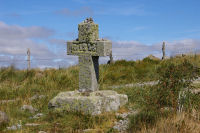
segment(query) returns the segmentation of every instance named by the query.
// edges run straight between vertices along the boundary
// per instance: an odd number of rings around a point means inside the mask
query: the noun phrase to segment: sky
[[[200,1],[198,0],[0,0],[0,67],[6,67],[12,64],[19,68],[23,69],[27,68],[26,54],[28,48],[30,48],[31,54],[31,68],[66,67],[73,65],[78,64],[78,57],[74,56],[70,56],[66,54],[66,42],[78,38],[78,24],[85,20],[88,17],[92,17],[95,23],[99,24],[99,30],[100,38],[111,40],[113,45],[112,49],[114,60],[124,59],[127,60],[134,60],[141,59],[151,54],[160,58],[162,57],[161,47],[164,40],[166,43],[166,50],[167,56],[171,56],[182,53],[198,53],[200,50],[200,7],[199,9]],[[105,63],[110,59],[107,57],[100,57],[100,63]]]

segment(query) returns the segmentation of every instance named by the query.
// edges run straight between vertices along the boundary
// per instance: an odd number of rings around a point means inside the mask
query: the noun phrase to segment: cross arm
[[[93,56],[109,56],[111,52],[112,48],[112,42],[108,40],[100,40],[98,41],[94,41],[87,43],[85,43],[77,41],[68,41],[67,44],[67,54],[70,55],[80,55],[87,54]]]

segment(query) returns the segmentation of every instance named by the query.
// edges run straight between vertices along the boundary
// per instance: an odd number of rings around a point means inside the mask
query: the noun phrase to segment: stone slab
[[[101,91],[98,91],[92,92],[88,94],[90,96],[86,96],[78,91],[74,91],[62,92],[60,93],[49,102],[48,107],[56,111],[64,111],[77,112],[81,112],[85,114],[97,115],[102,113],[104,112],[117,111],[120,107],[124,105],[128,102],[128,98],[127,95],[122,94],[118,94],[117,92],[110,90],[105,90]]]

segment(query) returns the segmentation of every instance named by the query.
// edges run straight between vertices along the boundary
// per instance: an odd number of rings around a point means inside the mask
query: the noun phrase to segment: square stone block
[[[79,32],[78,37],[80,42],[89,42],[97,40],[99,36],[99,33],[98,24],[92,23],[88,23],[82,22],[84,23],[80,23],[78,26],[78,30]]]
[[[77,112],[81,112],[85,114],[97,115],[102,113],[104,112],[117,111],[120,107],[124,105],[128,102],[128,98],[127,95],[122,94],[118,94],[117,92],[109,90],[105,90],[101,91],[97,91],[89,93],[88,97],[84,95],[78,91],[74,91],[62,92],[58,94],[58,95],[49,102],[48,106],[50,109],[54,109],[56,111],[64,111]]]

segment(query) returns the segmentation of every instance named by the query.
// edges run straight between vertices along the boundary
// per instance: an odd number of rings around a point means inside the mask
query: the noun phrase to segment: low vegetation
[[[136,61],[129,61],[121,60],[109,65],[105,64],[100,66],[100,89],[110,89],[114,85],[123,85],[133,83],[153,81],[159,81],[158,84],[151,86],[146,85],[146,86],[122,87],[113,89],[119,93],[127,94],[130,102],[124,107],[119,110],[119,112],[127,112],[130,108],[138,111],[138,113],[130,116],[130,120],[128,132],[195,132],[199,131],[200,113],[200,98],[198,93],[192,93],[192,90],[200,88],[200,83],[193,83],[193,80],[199,78],[200,56],[186,56],[184,57],[176,57],[162,61],[148,58]],[[115,116],[115,112],[107,113],[97,116],[84,115],[80,113],[63,112],[62,114],[58,114],[49,110],[48,107],[48,101],[62,91],[68,91],[78,89],[78,76],[79,70],[78,66],[74,66],[67,68],[39,70],[40,69],[33,69],[29,71],[25,70],[17,70],[12,66],[8,68],[0,68],[0,110],[7,113],[10,119],[9,125],[0,126],[0,130],[7,132],[12,132],[5,129],[6,127],[18,124],[22,124],[22,127],[14,132],[36,132],[40,131],[53,132],[81,132],[85,129],[95,129],[100,132],[118,132],[112,128],[115,121],[119,120],[119,118]],[[35,119],[30,118],[34,116],[29,112],[20,110],[23,105],[31,105],[39,111],[36,112],[45,114],[41,118]],[[40,99],[31,100],[31,97],[36,95],[41,95],[46,96]],[[24,126],[28,123],[35,123],[40,124],[37,126]],[[1,102],[6,100],[15,100],[11,102]]]
[[[193,94],[192,91],[194,89],[192,85],[192,81],[193,81],[199,77],[200,73],[200,72],[199,68],[193,65],[185,59],[183,62],[176,64],[172,62],[162,62],[161,66],[157,69],[157,73],[159,78],[159,82],[155,86],[149,87],[142,91],[141,91],[137,93],[142,93],[142,95],[140,95],[140,99],[136,100],[135,101],[140,110],[139,114],[138,115],[134,115],[131,117],[130,130],[135,132],[138,131],[142,130],[143,126],[148,129],[149,127],[154,126],[156,122],[162,118],[174,117],[175,116],[180,113],[185,112],[184,114],[189,118],[187,119],[191,119],[190,115],[189,115],[192,110],[200,110],[200,104],[197,102],[200,101],[200,98],[198,94]],[[173,132],[179,132],[183,129],[175,128]],[[191,130],[186,130],[187,133]]]

